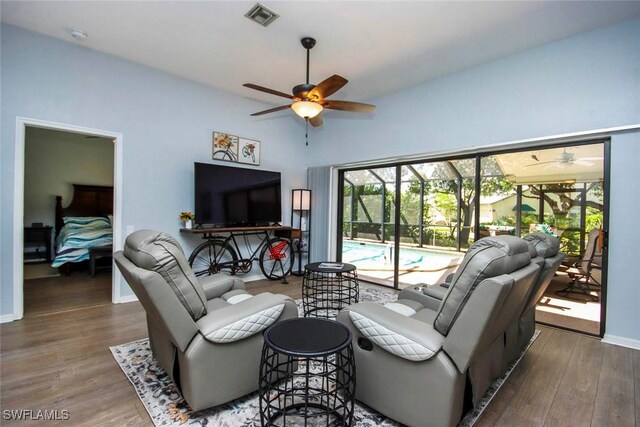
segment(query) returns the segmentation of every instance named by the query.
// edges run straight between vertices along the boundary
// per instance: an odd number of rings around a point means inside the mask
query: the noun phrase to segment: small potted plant
[[[184,227],[187,229],[191,229],[193,226],[193,220],[195,219],[195,215],[189,211],[183,211],[185,212],[181,212],[179,216],[180,220],[184,222]]]

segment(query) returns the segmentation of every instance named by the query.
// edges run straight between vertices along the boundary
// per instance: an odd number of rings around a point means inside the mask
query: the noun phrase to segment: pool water
[[[381,244],[344,240],[342,246],[342,261],[353,264],[360,268],[375,269],[384,270],[393,268],[393,255],[394,249],[392,244]],[[464,254],[456,252],[443,252],[420,248],[409,248],[400,246],[400,269],[405,270],[428,271],[437,271],[458,264]]]

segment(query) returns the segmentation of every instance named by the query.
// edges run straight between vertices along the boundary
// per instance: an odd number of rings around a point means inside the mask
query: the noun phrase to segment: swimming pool
[[[375,243],[345,240],[342,244],[342,261],[353,264],[362,270],[386,270],[393,269],[393,253],[394,249],[392,244],[381,244]],[[400,246],[400,270],[407,271],[438,271],[458,264],[464,254],[453,252],[438,251],[421,248],[406,247]]]

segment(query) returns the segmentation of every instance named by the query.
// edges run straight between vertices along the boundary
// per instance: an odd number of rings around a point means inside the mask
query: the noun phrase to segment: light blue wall
[[[163,230],[177,236],[180,224],[176,217],[180,211],[193,208],[193,161],[210,162],[212,131],[218,130],[262,141],[261,168],[283,172],[283,215],[285,222],[289,221],[290,189],[306,185],[306,165],[303,126],[293,118],[257,119],[248,117],[250,113],[266,108],[264,104],[240,97],[149,68],[75,45],[10,26],[2,25],[1,40],[2,113],[1,136],[2,185],[0,316],[12,313],[13,217],[15,136],[16,116],[45,120],[123,133],[124,161],[123,225]],[[187,252],[198,243],[198,238],[184,242]],[[131,294],[125,284],[121,295]]]
[[[0,315],[12,312],[12,273],[13,171],[15,119],[17,115],[116,131],[124,133],[125,163],[124,226],[155,227],[177,234],[176,212],[192,207],[192,162],[209,159],[209,138],[214,129],[263,140],[263,168],[283,171],[285,180],[290,186],[304,185],[304,168],[313,166],[432,153],[640,122],[640,21],[635,20],[543,46],[371,101],[379,107],[373,118],[327,111],[324,128],[311,130],[309,149],[304,148],[301,123],[286,118],[255,120],[246,117],[261,108],[260,104],[122,60],[8,26],[2,26],[2,119],[0,245]],[[636,212],[640,212],[638,190],[628,183],[640,182],[640,133],[614,136],[612,143],[610,283],[608,299],[607,334],[640,341],[639,289],[634,266],[639,238]],[[283,202],[286,221],[288,202]],[[290,197],[286,187],[282,196]]]
[[[609,257],[606,334],[636,340],[640,340],[640,276],[638,272],[640,248],[640,170],[640,131],[629,134],[616,136],[612,139],[611,150],[610,209]],[[636,94],[640,93],[636,87]]]
[[[636,123],[640,122],[640,20],[634,20],[553,43],[504,58],[370,101],[378,107],[371,117],[339,112],[325,112],[325,126],[314,134],[315,142],[310,144],[311,166],[318,166],[467,148],[564,133]]]
[[[310,147],[310,166],[331,165],[473,148],[524,139],[640,123],[640,20],[634,20],[580,35],[497,60],[371,101],[378,106],[372,118],[326,113],[325,127],[314,134],[315,142]],[[640,133],[612,137],[612,153],[609,291],[607,305],[607,334],[640,341],[640,289],[637,268],[638,261],[640,196],[637,185],[640,181]]]

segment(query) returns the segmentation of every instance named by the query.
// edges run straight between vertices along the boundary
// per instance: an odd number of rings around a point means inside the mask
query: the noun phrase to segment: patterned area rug
[[[109,348],[115,359],[134,387],[138,395],[156,426],[176,426],[185,424],[200,426],[243,427],[247,426],[254,427],[260,426],[259,408],[257,393],[253,393],[223,405],[194,413],[186,403],[172,381],[152,357],[148,338]],[[365,427],[384,426],[401,426],[396,422],[391,420],[362,404],[356,401],[354,413],[353,425]],[[459,426],[466,427],[472,426],[508,377],[526,351],[511,365],[504,376],[495,381],[476,410],[466,415]],[[393,290],[365,284],[360,284],[360,301],[388,302],[396,299],[397,292]],[[536,332],[529,345],[537,338],[539,331]],[[301,300],[297,303],[302,314]]]

